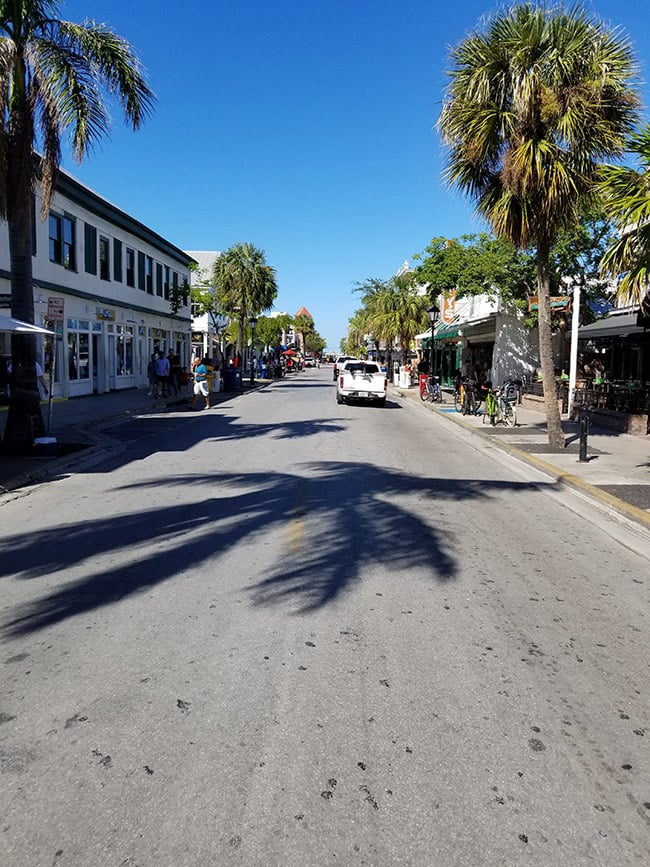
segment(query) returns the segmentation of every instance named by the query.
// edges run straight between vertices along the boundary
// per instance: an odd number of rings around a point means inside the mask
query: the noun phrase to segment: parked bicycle
[[[508,392],[505,387],[494,389],[488,384],[485,397],[485,405],[482,419],[484,423],[489,423],[494,426],[502,422],[505,426],[516,427],[517,419],[515,404],[516,398],[516,393],[512,397],[512,392]]]
[[[439,376],[429,376],[423,383],[421,388],[420,397],[422,401],[436,402],[441,403],[442,401],[442,392],[440,386],[440,380]]]

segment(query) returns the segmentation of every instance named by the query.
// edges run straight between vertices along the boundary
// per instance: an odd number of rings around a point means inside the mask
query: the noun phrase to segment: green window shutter
[[[113,278],[115,281],[122,282],[122,241],[113,238]]]
[[[138,251],[138,288],[143,291],[146,291],[145,270],[145,257],[143,252]]]
[[[97,228],[85,222],[84,227],[84,234],[85,248],[84,252],[85,262],[85,269],[86,273],[97,274]]]

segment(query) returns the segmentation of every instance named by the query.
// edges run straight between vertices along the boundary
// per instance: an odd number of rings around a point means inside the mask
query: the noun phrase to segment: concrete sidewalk
[[[531,464],[560,483],[578,490],[650,529],[650,436],[636,437],[591,425],[588,436],[587,461],[579,461],[579,423],[565,419],[561,420],[566,439],[566,447],[559,452],[549,448],[545,415],[517,406],[517,427],[508,429],[503,425],[492,426],[483,422],[483,416],[463,416],[455,411],[452,396],[445,392],[442,405],[420,402],[418,386],[408,388],[393,388],[393,393],[415,400],[424,408],[435,412],[449,421],[486,438],[519,459]]]
[[[97,460],[110,452],[122,447],[101,433],[101,428],[115,421],[145,412],[152,412],[168,407],[172,409],[186,408],[194,396],[190,393],[183,393],[160,400],[148,396],[146,387],[68,399],[53,399],[50,418],[48,402],[43,400],[41,407],[42,416],[46,429],[50,420],[48,435],[57,440],[57,455],[53,457],[35,455],[25,456],[13,456],[0,454],[0,493],[12,491],[60,474],[68,469],[78,469]],[[211,393],[210,398],[212,407],[241,396],[251,389],[250,382],[244,381],[242,391]],[[7,407],[3,405],[0,409],[0,431],[4,432],[6,421]],[[266,382],[258,381],[252,388],[262,387]]]

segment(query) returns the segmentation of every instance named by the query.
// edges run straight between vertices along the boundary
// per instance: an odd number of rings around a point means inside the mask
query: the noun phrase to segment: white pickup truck
[[[338,372],[336,390],[337,388],[337,403],[341,404],[353,400],[370,401],[382,406],[386,403],[387,379],[385,374],[376,362],[354,359],[350,359],[344,363]]]

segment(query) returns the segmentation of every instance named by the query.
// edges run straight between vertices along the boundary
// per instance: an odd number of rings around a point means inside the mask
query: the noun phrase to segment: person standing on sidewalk
[[[149,388],[148,397],[154,397],[157,390],[156,353],[152,353],[149,364],[148,363],[147,373],[149,381]]]
[[[156,372],[158,397],[161,398],[167,395],[168,391],[168,381],[170,369],[169,359],[165,357],[163,350],[159,351],[155,362]]]
[[[210,359],[204,358],[194,369],[194,385],[193,387],[194,395],[191,407],[194,410],[199,396],[203,396],[205,403],[205,409],[210,409],[210,402],[208,382],[208,370],[207,365]]]

